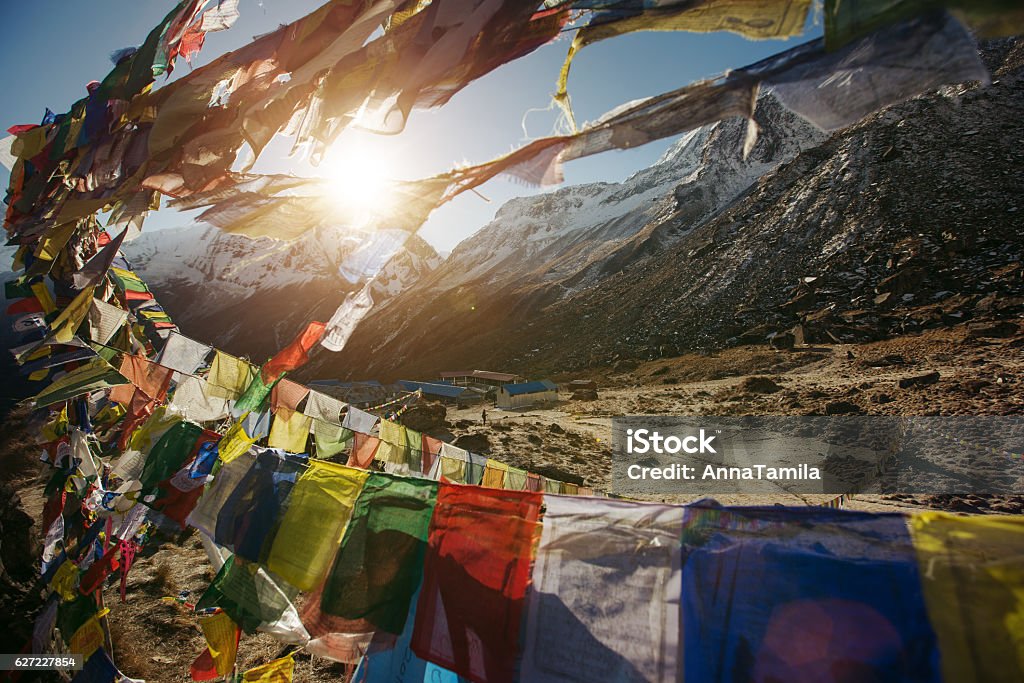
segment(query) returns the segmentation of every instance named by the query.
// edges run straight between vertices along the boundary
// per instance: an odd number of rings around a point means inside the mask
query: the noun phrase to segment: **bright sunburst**
[[[393,188],[391,165],[384,155],[358,139],[344,141],[334,145],[326,154],[318,169],[319,173],[327,180],[332,201],[343,211],[356,219],[366,220],[373,215],[382,215],[387,213],[393,201],[392,192]]]

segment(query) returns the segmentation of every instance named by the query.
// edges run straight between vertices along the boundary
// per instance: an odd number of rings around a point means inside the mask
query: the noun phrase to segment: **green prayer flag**
[[[353,432],[346,428],[318,419],[314,419],[313,433],[317,457],[326,459],[344,452],[349,446],[353,437]]]
[[[261,624],[276,622],[289,606],[288,598],[266,573],[259,573],[259,565],[250,563],[231,555],[227,559],[214,579],[195,606],[197,610],[220,607],[248,634],[254,633]]]
[[[171,477],[184,465],[203,429],[197,424],[185,421],[180,421],[171,426],[159,439],[147,456],[140,478],[142,485],[141,496],[159,495],[158,483]]]
[[[64,401],[84,393],[128,383],[130,382],[102,358],[96,357],[78,368],[59,378],[34,397],[35,406],[40,407]]]
[[[71,636],[94,615],[99,611],[95,599],[90,595],[79,595],[74,600],[63,602],[58,605],[56,623],[65,642],[70,641]]]
[[[240,414],[244,412],[261,412],[265,402],[276,382],[268,384],[263,381],[261,372],[255,372],[252,380],[235,403],[235,414]]]
[[[31,286],[31,279],[24,277],[20,277],[5,282],[5,298],[9,300],[34,296]]]
[[[386,474],[371,473],[356,504],[340,550],[324,586],[321,609],[325,613],[352,619],[365,619],[384,631],[399,635],[404,627],[411,600],[418,589],[422,574],[429,524],[436,502],[438,485],[435,481],[394,477]]]

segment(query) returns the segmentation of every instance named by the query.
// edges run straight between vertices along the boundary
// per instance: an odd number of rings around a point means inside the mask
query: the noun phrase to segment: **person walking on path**
[[[482,411],[481,415],[482,421],[483,424],[486,425],[487,419],[487,412],[485,407]]]

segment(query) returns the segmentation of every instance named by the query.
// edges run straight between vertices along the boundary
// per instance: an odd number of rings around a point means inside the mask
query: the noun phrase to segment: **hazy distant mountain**
[[[183,228],[147,232],[124,247],[126,255],[185,334],[237,354],[246,354],[259,363],[283,346],[311,319],[327,320],[348,292],[360,288],[367,275],[375,271],[388,247],[383,241],[395,238],[385,231],[370,241],[337,230],[319,229],[293,242],[249,238],[225,233],[212,227],[194,226]],[[438,266],[441,260],[427,243],[414,235],[387,266],[374,293],[375,300],[386,301]]]

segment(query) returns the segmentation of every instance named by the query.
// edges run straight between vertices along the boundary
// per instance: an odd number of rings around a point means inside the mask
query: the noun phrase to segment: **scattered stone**
[[[460,436],[454,441],[453,445],[459,448],[473,452],[480,453],[484,453],[489,452],[491,447],[489,439],[486,434],[478,433],[471,433]]]
[[[556,423],[549,424],[548,431],[553,433],[557,433],[562,434],[565,430],[561,426]]]
[[[1009,321],[998,322],[998,323],[974,326],[969,329],[968,334],[969,338],[992,338],[1003,339],[1015,337],[1020,331],[1019,326]]]
[[[401,423],[410,429],[420,432],[430,432],[447,428],[446,409],[440,402],[423,402],[412,406],[401,416]]]
[[[782,387],[770,378],[761,376],[746,377],[738,386],[737,390],[742,393],[761,394],[771,394],[782,390]]]
[[[638,362],[632,359],[621,359],[612,364],[612,370],[616,372],[630,372],[634,370],[638,367]]]
[[[931,385],[937,383],[941,376],[939,372],[932,372],[927,374],[911,377],[903,378],[897,381],[898,388],[902,389],[906,389]]]
[[[972,380],[968,380],[962,383],[962,386],[966,392],[976,395],[982,391],[985,387],[991,386],[991,382],[985,380],[973,379]]]
[[[834,401],[827,404],[824,409],[824,414],[829,416],[842,415],[862,414],[862,410],[860,406],[850,401]]]
[[[779,350],[789,350],[793,349],[796,343],[796,337],[790,332],[775,333],[769,337],[769,346],[774,349]]]
[[[872,396],[871,399],[872,402],[880,405],[887,404],[893,402],[893,397],[886,393],[879,393]]]

